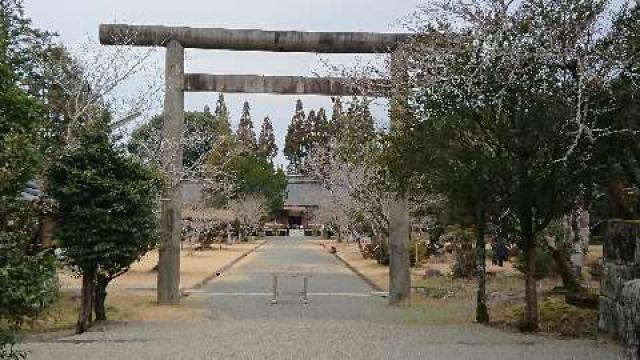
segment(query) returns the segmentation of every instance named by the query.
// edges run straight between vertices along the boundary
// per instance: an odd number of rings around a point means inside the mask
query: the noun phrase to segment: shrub
[[[475,250],[474,252],[472,234],[459,226],[450,226],[448,232],[443,235],[444,239],[450,242],[454,253],[455,253],[455,262],[452,270],[454,277],[463,278],[468,278],[473,277],[476,271]]]
[[[19,330],[23,320],[37,315],[56,299],[57,291],[57,282],[55,260],[52,251],[41,249],[39,245],[33,243],[33,238],[38,229],[37,211],[29,204],[16,199],[15,195],[10,197],[4,197],[0,196],[0,359],[18,359],[24,353],[14,348],[15,340],[14,333]]]
[[[462,246],[457,248],[455,252],[455,262],[452,270],[454,277],[461,278],[469,278],[473,277],[476,272],[475,250],[469,245]]]
[[[539,280],[553,276],[556,272],[553,258],[547,251],[542,248],[538,247],[536,249],[536,271],[535,278]],[[526,275],[526,259],[523,251],[516,256],[514,265],[517,270]]]

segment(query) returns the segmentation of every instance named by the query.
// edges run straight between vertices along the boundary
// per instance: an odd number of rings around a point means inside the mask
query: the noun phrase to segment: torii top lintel
[[[176,40],[185,48],[237,50],[240,51],[299,52],[322,53],[386,53],[393,52],[399,44],[409,39],[410,34],[402,33],[337,32],[266,31],[262,30],[242,29],[172,27],[145,25],[101,24],[99,31],[100,43],[106,45],[164,46],[171,40]]]

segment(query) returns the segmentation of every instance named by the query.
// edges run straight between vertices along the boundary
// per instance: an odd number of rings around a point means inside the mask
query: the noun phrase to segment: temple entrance
[[[303,226],[302,217],[301,213],[296,216],[297,215],[289,215],[288,218],[288,224],[289,226],[294,228],[298,228]]]

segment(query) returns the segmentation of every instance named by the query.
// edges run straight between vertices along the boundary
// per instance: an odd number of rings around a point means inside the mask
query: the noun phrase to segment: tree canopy
[[[16,47],[22,47],[26,50],[32,49],[29,43],[23,43],[15,38],[16,34],[39,32],[31,27],[29,19],[24,18],[20,1],[2,1],[0,9],[0,165],[0,229],[0,311],[0,322],[6,322],[12,326],[20,321],[23,317],[35,315],[54,300],[56,292],[55,260],[50,252],[41,249],[37,236],[41,206],[21,199],[19,194],[29,180],[33,180],[41,168],[46,139],[47,125],[44,108],[18,84],[24,83],[27,77],[17,66],[21,61],[16,53]],[[0,326],[0,354],[18,354],[11,347],[13,340],[12,336],[5,333],[6,327]]]
[[[126,272],[131,264],[155,246],[156,234],[156,196],[160,187],[158,178],[152,170],[138,163],[117,146],[110,134],[106,112],[104,118],[78,130],[77,145],[64,153],[49,174],[51,194],[58,202],[56,235],[61,246],[65,251],[65,257],[68,263],[76,272],[93,281],[98,281],[105,288],[110,280]],[[104,317],[104,297],[101,306],[96,307],[97,319]]]
[[[602,124],[602,96],[605,92],[611,62],[602,54],[611,33],[601,33],[601,22],[606,13],[606,4],[598,1],[556,3],[528,1],[511,3],[489,0],[473,3],[436,2],[426,7],[418,22],[421,27],[421,34],[397,56],[409,75],[402,87],[408,91],[408,115],[400,119],[391,150],[392,159],[388,164],[397,181],[408,187],[407,192],[443,194],[452,202],[463,203],[470,209],[480,209],[512,223],[518,231],[518,243],[527,256],[527,310],[522,324],[524,329],[535,329],[537,325],[537,305],[535,279],[535,251],[540,233],[554,220],[570,212],[580,203],[588,203],[595,192],[595,148],[603,138],[611,134],[609,125]]]

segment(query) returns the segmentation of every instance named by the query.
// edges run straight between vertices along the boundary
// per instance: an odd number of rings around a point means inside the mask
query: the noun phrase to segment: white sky
[[[67,47],[73,48],[91,39],[97,42],[98,24],[103,23],[122,23],[206,27],[251,28],[274,30],[343,31],[395,32],[404,30],[396,23],[400,18],[413,12],[421,0],[183,0],[24,0],[27,16],[31,17],[37,27],[58,32],[61,40]],[[322,72],[323,67],[316,54],[277,53],[189,50],[186,55],[185,71],[190,72],[202,72],[220,74],[311,75],[315,72]],[[234,127],[238,121],[243,101],[250,100],[256,133],[264,116],[269,115],[273,121],[278,145],[281,150],[288,124],[292,116],[297,96],[238,94],[225,94]],[[186,110],[200,110],[207,104],[214,108],[217,94],[208,93],[202,94],[186,94],[185,103]],[[331,105],[329,97],[313,96],[302,96],[306,111],[323,107],[330,111]],[[372,109],[377,122],[387,123],[386,104],[382,100]],[[322,56],[335,64],[351,64],[356,57],[349,55]],[[277,159],[278,163],[286,164],[281,152]]]

